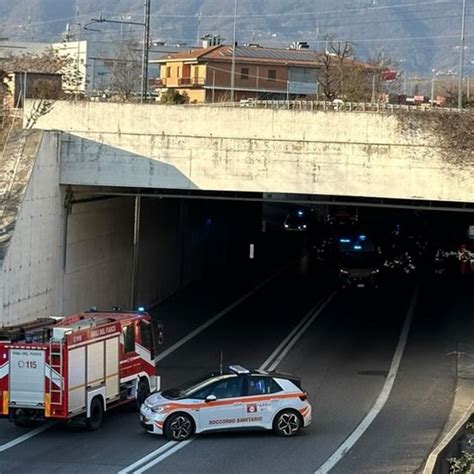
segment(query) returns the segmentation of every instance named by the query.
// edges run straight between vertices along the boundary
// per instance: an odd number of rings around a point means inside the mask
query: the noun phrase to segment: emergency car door
[[[214,401],[204,402],[199,415],[201,430],[227,429],[240,427],[245,425],[243,418],[244,414],[243,393],[243,381],[242,377],[232,377],[215,383],[208,391],[208,395],[214,395],[217,399]]]
[[[262,377],[253,375],[248,378],[247,395],[245,405],[245,416],[251,418],[253,425],[268,427],[272,425],[274,415],[278,412],[281,407],[281,401],[276,394],[277,391],[281,391],[281,387],[277,386],[270,377]]]

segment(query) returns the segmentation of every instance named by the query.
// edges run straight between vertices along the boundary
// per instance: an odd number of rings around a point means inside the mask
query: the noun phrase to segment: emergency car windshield
[[[175,388],[167,390],[162,392],[162,396],[168,399],[176,400],[177,399],[181,399],[192,398],[194,394],[203,388],[210,384],[224,379],[233,376],[231,375],[221,375],[217,376],[214,374],[208,374],[207,376],[199,378]]]

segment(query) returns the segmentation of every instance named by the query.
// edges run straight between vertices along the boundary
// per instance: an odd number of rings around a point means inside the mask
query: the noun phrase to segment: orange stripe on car
[[[304,407],[306,408],[303,408],[299,410],[301,414],[303,417],[306,416],[306,415],[309,411],[309,407]]]
[[[218,400],[213,402],[185,403],[173,402],[162,404],[168,407],[168,411],[185,408],[189,409],[212,408],[218,406],[224,406],[236,403],[255,403],[273,400],[282,400],[299,398],[305,394],[302,392],[298,392],[294,393],[280,395],[276,394],[260,396],[254,396],[235,398],[230,398],[222,400]]]

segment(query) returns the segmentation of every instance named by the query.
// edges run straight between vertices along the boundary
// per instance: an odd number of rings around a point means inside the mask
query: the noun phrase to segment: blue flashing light
[[[138,312],[144,312],[145,310],[145,308],[141,306],[139,307],[138,308]]]
[[[359,238],[361,241],[365,241],[366,240],[366,236],[364,235],[360,235]]]
[[[354,250],[362,250],[362,246],[358,245],[354,245]]]
[[[351,240],[346,238],[341,238],[340,241],[340,243],[351,243]]]
[[[297,212],[298,216],[302,217],[304,214],[305,213],[301,210],[300,210]]]

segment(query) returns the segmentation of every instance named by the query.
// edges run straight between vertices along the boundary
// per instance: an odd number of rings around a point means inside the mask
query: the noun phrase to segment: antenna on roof
[[[221,350],[220,353],[220,375],[223,375],[223,350]]]

